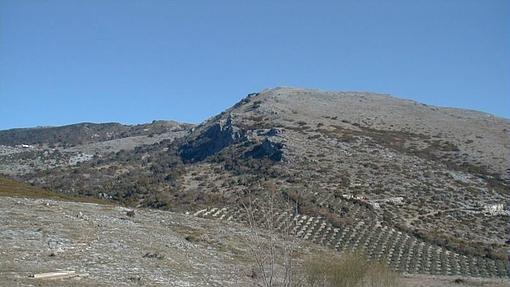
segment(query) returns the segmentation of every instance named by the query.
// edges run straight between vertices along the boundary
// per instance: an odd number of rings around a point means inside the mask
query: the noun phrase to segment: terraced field
[[[300,238],[318,244],[323,245],[340,252],[347,250],[360,250],[373,260],[385,261],[395,270],[403,273],[441,275],[451,275],[481,277],[508,277],[510,270],[504,261],[459,254],[429,243],[385,225],[379,221],[375,220],[368,222],[362,219],[358,220],[351,225],[335,226],[327,220],[319,216],[309,216],[301,214],[292,214],[287,211],[275,214],[277,230],[282,230],[286,225],[291,229],[291,233]],[[209,208],[196,211],[193,215],[204,218],[214,218],[222,220],[241,222],[246,223],[247,219],[243,209],[235,207],[225,207],[221,208]],[[364,210],[359,206],[353,213],[360,213]]]

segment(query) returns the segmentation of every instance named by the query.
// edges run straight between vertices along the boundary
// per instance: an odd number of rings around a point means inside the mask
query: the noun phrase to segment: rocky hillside
[[[503,258],[508,244],[510,187],[509,182],[510,124],[508,120],[473,111],[434,107],[385,95],[361,93],[333,93],[299,89],[277,88],[253,94],[222,114],[197,127],[180,149],[181,158],[192,163],[188,168],[192,173],[203,174],[194,180],[207,179],[203,182],[223,182],[234,175],[240,176],[243,182],[251,182],[250,173],[256,178],[261,173],[274,179],[278,186],[315,213],[319,211],[335,218],[349,218],[349,212],[342,212],[342,201],[350,201],[366,206],[366,210],[350,218],[356,223],[362,216],[364,221],[382,222],[417,237],[460,253]],[[219,162],[230,174],[226,177],[219,176],[216,170]],[[239,184],[231,183],[233,195],[243,189]],[[211,188],[217,188],[224,196],[228,190],[217,185]],[[249,191],[258,185],[247,183]],[[343,211],[354,209],[348,206]]]
[[[385,260],[396,270],[409,273],[480,276],[491,277],[508,275],[508,266],[504,259],[508,246],[510,182],[508,159],[510,155],[510,121],[479,112],[430,106],[385,95],[350,92],[343,93],[287,88],[276,88],[252,94],[224,112],[195,127],[183,126],[176,136],[142,144],[130,149],[117,149],[66,165],[49,165],[21,171],[13,170],[9,174],[25,181],[64,193],[94,196],[132,206],[142,206],[179,211],[197,211],[210,208],[235,210],[249,198],[264,198],[270,192],[275,193],[278,204],[293,203],[295,215],[320,218],[322,224],[338,231],[332,235],[317,227],[309,232],[327,240],[321,243],[338,250],[363,248],[374,259]],[[19,164],[19,158],[5,155],[1,161],[8,167]],[[48,163],[55,157],[47,154]],[[237,217],[226,213],[225,218]]]
[[[260,282],[253,270],[251,248],[267,234],[254,236],[252,230],[241,225],[222,221],[202,219],[189,215],[147,209],[135,210],[109,204],[98,204],[42,198],[25,198],[5,196],[8,191],[0,180],[0,218],[2,222],[0,229],[0,286],[74,286],[78,287],[93,286],[253,286]],[[407,275],[400,278],[401,286],[412,287],[462,287],[475,286],[500,287],[508,285],[508,279],[489,279]],[[325,254],[329,250],[313,244],[303,244],[297,257],[295,282],[305,282],[299,274],[305,275],[303,263],[311,254]],[[50,272],[63,272],[68,275],[56,280],[35,277]],[[11,182],[9,188],[17,186]]]
[[[0,172],[9,175],[18,175],[61,167],[73,166],[80,162],[84,162],[123,150],[128,151],[140,146],[154,144],[166,140],[171,140],[186,135],[193,125],[179,123],[172,121],[155,121],[151,123],[131,126],[114,123],[97,124],[86,123],[57,127],[16,129],[0,131]]]
[[[88,144],[117,139],[136,136],[143,136],[154,135],[176,130],[182,129],[183,126],[191,126],[182,124],[172,121],[155,121],[149,124],[133,125],[133,126],[116,123],[103,123],[99,124],[93,123],[82,123],[56,127],[23,128],[0,131],[0,145],[8,146],[27,145],[49,145],[70,146]]]

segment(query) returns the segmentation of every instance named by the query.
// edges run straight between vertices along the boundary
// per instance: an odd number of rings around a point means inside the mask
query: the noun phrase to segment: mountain
[[[263,204],[268,194],[273,194],[280,208],[290,201],[295,207],[289,217],[297,222],[304,217],[316,220],[309,232],[313,242],[338,250],[361,248],[373,259],[384,259],[396,270],[409,273],[480,276],[507,276],[509,267],[504,258],[508,247],[510,190],[510,121],[480,112],[431,106],[380,94],[351,92],[334,92],[289,88],[275,88],[251,94],[227,110],[197,126],[176,123],[172,128],[163,128],[153,134],[145,128],[123,127],[118,125],[65,127],[57,128],[0,132],[1,151],[0,166],[2,172],[17,179],[62,193],[85,195],[115,201],[129,206],[146,207],[191,212],[200,216],[243,221],[240,209],[247,200],[254,198]],[[55,134],[61,134],[62,141],[55,139]]]

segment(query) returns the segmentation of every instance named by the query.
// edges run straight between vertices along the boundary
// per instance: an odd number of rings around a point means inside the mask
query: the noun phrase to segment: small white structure
[[[510,208],[508,207],[506,207],[506,209],[504,204],[491,204],[489,205],[485,205],[483,209],[483,212],[494,216],[499,215],[503,215],[510,216]]]
[[[484,208],[484,212],[493,215],[506,215],[509,213],[505,210],[504,205],[505,204],[494,204],[490,205],[485,205]]]

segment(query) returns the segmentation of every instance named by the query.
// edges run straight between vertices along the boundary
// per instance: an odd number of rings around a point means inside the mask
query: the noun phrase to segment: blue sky
[[[295,0],[217,1],[41,0],[0,0],[0,129],[46,125],[60,125],[81,122],[105,122],[140,123],[158,119],[170,119],[197,123],[227,108],[249,93],[276,86],[291,86],[343,91],[373,91],[416,100],[428,104],[475,109],[510,118],[510,0],[364,1],[301,1]]]

